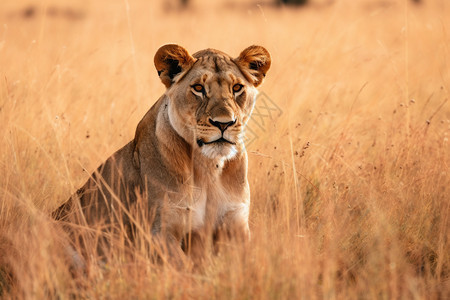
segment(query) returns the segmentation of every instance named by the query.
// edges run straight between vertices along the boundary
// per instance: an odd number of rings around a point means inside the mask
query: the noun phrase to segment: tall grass
[[[450,69],[450,6],[443,0],[414,5],[408,1],[310,1],[311,5],[300,9],[257,4],[251,1],[194,3],[188,10],[143,0],[103,1],[48,0],[42,1],[3,0],[0,6],[0,148],[0,294],[6,298],[40,299],[44,298],[239,299],[445,299],[450,297],[449,205],[450,185],[449,109]],[[152,63],[154,53],[161,44],[177,42],[192,52],[212,46],[235,56],[249,44],[260,44],[271,50],[273,65],[261,90],[284,112],[280,117],[265,117],[263,126],[253,128],[259,137],[249,147],[249,177],[252,193],[250,221],[253,242],[245,249],[231,247],[218,255],[209,255],[204,271],[188,272],[154,262],[144,242],[131,246],[116,246],[100,264],[92,250],[88,276],[73,279],[61,246],[63,237],[48,214],[77,189],[95,167],[132,138],[137,122],[164,91]]]

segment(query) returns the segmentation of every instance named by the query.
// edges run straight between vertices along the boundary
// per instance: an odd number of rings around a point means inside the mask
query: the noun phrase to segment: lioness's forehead
[[[197,52],[192,56],[197,59],[194,64],[193,69],[198,70],[206,70],[213,73],[223,73],[231,71],[236,75],[240,75],[240,71],[239,69],[230,56],[218,50],[212,49],[208,49]]]

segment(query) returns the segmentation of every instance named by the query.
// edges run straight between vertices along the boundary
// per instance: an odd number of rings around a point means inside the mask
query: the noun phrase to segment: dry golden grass
[[[41,299],[45,298],[174,299],[450,299],[449,200],[450,190],[450,102],[450,4],[445,0],[425,1],[418,6],[407,0],[315,1],[303,8],[276,7],[266,3],[258,6],[252,1],[209,2],[205,5],[196,0],[186,11],[154,1],[136,0],[111,1],[47,0],[42,1],[2,0],[0,7],[0,262],[0,293],[6,298]],[[146,248],[138,245],[129,249],[118,247],[109,254],[104,264],[90,263],[90,276],[74,281],[58,247],[60,236],[47,215],[80,186],[95,167],[132,138],[137,122],[164,91],[153,67],[153,55],[161,44],[176,42],[192,52],[212,46],[235,56],[249,44],[261,44],[271,51],[274,63],[261,90],[284,111],[280,117],[266,118],[262,127],[252,127],[259,138],[249,146],[249,178],[252,191],[251,227],[253,240],[249,249],[231,249],[209,259],[205,271],[190,273],[153,263]],[[132,252],[131,260],[124,252]]]

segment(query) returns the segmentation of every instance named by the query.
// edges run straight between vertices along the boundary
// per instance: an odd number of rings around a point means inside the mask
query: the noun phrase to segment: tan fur
[[[222,52],[211,49],[200,51],[191,56],[185,49],[177,45],[165,45],[158,50],[155,56],[155,66],[161,79],[167,90],[141,120],[137,127],[134,139],[115,153],[95,171],[83,187],[53,214],[56,219],[63,221],[78,243],[75,227],[83,224],[94,232],[106,232],[109,238],[120,232],[127,232],[129,240],[133,240],[136,231],[143,230],[139,222],[145,219],[151,221],[151,231],[154,238],[162,242],[173,256],[181,255],[181,245],[194,256],[200,257],[214,237],[230,237],[242,241],[249,240],[248,218],[250,202],[250,193],[247,177],[247,156],[243,142],[244,128],[252,112],[257,91],[255,87],[261,83],[270,66],[270,54],[261,46],[252,46],[246,49],[235,59]],[[204,86],[204,92],[196,92],[192,87],[197,84]],[[235,85],[243,85],[241,91],[237,93],[232,90]],[[89,247],[89,241],[83,240],[84,247]]]

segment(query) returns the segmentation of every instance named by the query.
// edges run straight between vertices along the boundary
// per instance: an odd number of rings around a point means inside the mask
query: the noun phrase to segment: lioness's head
[[[170,44],[161,47],[157,52],[154,59],[156,69],[161,80],[167,88],[166,95],[169,99],[168,111],[170,123],[179,135],[195,149],[199,149],[204,156],[215,159],[219,158],[230,159],[244,148],[243,138],[244,134],[244,129],[253,109],[257,92],[256,87],[261,84],[271,64],[270,55],[266,49],[260,46],[251,46],[245,49],[236,59],[222,52],[212,49],[203,50],[191,55],[181,46]]]

